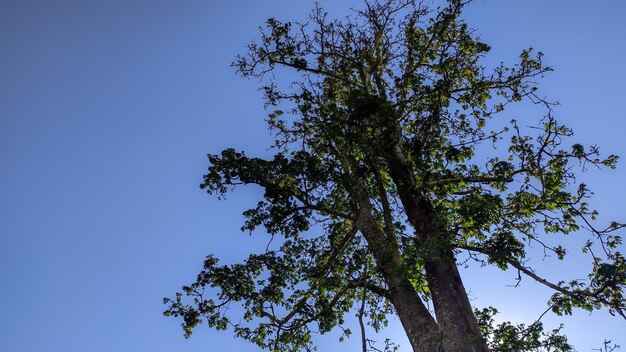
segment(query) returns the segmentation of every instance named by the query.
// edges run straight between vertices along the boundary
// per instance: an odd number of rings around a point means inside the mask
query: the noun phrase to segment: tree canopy
[[[203,321],[218,329],[231,329],[236,335],[271,351],[314,350],[312,335],[338,328],[347,336],[352,332],[345,324],[346,315],[357,314],[364,351],[374,349],[364,332],[367,323],[377,332],[392,314],[398,316],[414,351],[568,351],[572,348],[558,330],[544,330],[540,320],[527,325],[493,324],[496,308],[474,309],[470,304],[457,267],[464,260],[516,271],[555,291],[547,305],[555,314],[571,314],[574,309],[593,310],[603,308],[625,319],[626,262],[620,252],[622,223],[598,224],[596,211],[587,206],[591,191],[575,177],[587,167],[614,168],[618,156],[601,157],[597,146],[585,146],[571,141],[572,131],[555,118],[554,104],[540,94],[536,82],[551,69],[542,63],[543,54],[530,48],[522,51],[516,64],[490,67],[483,62],[490,48],[460,16],[468,1],[450,0],[441,8],[431,9],[416,0],[370,0],[343,20],[335,20],[317,6],[304,23],[268,20],[258,41],[233,63],[243,77],[259,78],[270,113],[266,121],[275,138],[273,159],[262,159],[231,149],[209,155],[210,165],[201,188],[221,198],[238,185],[258,185],[264,189],[263,199],[246,212],[242,231],[263,231],[271,236],[265,252],[253,253],[242,263],[221,266],[217,258],[209,254],[197,280],[169,299],[165,315],[182,317],[186,337]],[[581,250],[590,258],[588,278],[550,281],[542,274],[549,260],[569,260],[568,252],[578,249],[562,246],[561,235],[582,232],[588,239]],[[543,114],[514,120],[506,119],[507,107],[520,102],[542,108]],[[546,260],[535,268],[530,245],[542,247]],[[244,316],[231,316],[227,308],[230,303],[244,306]]]

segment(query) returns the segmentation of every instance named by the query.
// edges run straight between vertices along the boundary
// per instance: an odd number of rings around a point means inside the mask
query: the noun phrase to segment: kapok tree
[[[181,316],[187,337],[202,320],[217,329],[231,328],[235,335],[273,351],[312,350],[312,334],[341,327],[346,335],[345,315],[357,313],[364,351],[370,348],[363,324],[380,329],[394,313],[399,318],[414,351],[481,351],[570,350],[567,340],[556,331],[543,331],[541,322],[517,326],[510,324],[492,325],[492,309],[473,311],[457,267],[460,259],[517,271],[554,291],[548,306],[556,314],[570,314],[575,307],[590,311],[603,307],[625,318],[626,263],[618,250],[622,240],[614,232],[624,226],[613,221],[606,229],[595,224],[596,212],[588,208],[589,188],[575,179],[577,173],[590,166],[614,168],[617,157],[600,158],[598,148],[569,142],[573,132],[555,119],[552,103],[539,95],[535,82],[551,68],[543,66],[541,52],[522,50],[518,64],[487,67],[481,62],[490,49],[459,16],[467,1],[449,0],[445,7],[431,11],[415,0],[369,1],[344,20],[330,20],[322,8],[315,8],[305,23],[267,21],[259,41],[233,64],[242,76],[260,78],[270,112],[267,122],[275,137],[275,157],[265,160],[229,148],[209,157],[210,166],[201,187],[220,198],[236,186],[254,184],[264,188],[264,198],[246,212],[243,230],[267,232],[273,240],[264,252],[252,254],[240,264],[219,265],[216,257],[209,255],[197,280],[165,303],[170,305],[164,315]],[[559,244],[560,235],[582,231],[589,239],[581,250],[590,256],[590,271],[586,280],[549,281],[532,265],[530,245],[540,246],[550,259],[567,260],[568,249]],[[507,106],[520,102],[542,107],[543,116],[501,121]],[[244,316],[229,316],[229,304],[243,305]]]

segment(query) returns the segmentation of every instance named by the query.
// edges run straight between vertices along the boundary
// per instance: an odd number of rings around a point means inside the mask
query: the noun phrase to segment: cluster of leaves
[[[568,343],[567,337],[559,333],[563,326],[546,332],[541,322],[537,321],[529,325],[521,324],[515,325],[509,322],[505,322],[496,324],[493,317],[498,313],[497,309],[490,307],[475,312],[480,328],[484,335],[488,340],[492,350],[502,352],[532,351],[541,352],[565,352],[574,351],[573,347]]]
[[[361,313],[368,318],[370,326],[377,330],[387,324],[387,317],[391,312],[389,304],[377,296],[365,296],[356,289],[364,287],[382,291],[379,278],[364,275],[361,268],[371,266],[364,247],[355,235],[355,229],[344,228],[342,224],[335,224],[326,229],[333,237],[303,238],[297,235],[283,242],[277,251],[269,250],[262,254],[252,254],[243,263],[230,265],[218,265],[218,260],[211,255],[206,258],[203,270],[193,284],[183,287],[183,292],[177,294],[174,299],[164,299],[170,306],[164,315],[183,317],[186,337],[190,336],[194,327],[202,322],[203,316],[210,327],[220,330],[232,327],[236,335],[273,351],[297,350],[303,348],[310,348],[312,334],[329,332],[333,327],[344,325],[344,315],[353,308],[354,302],[363,299],[369,308]],[[229,306],[233,301],[244,307],[243,322],[231,319],[227,314]],[[193,297],[193,305],[184,303],[183,296]],[[344,327],[343,336],[350,336],[351,330]],[[216,294],[209,288],[220,288]],[[267,322],[259,322],[259,318],[266,318]],[[341,250],[329,250],[341,246]],[[209,294],[214,298],[205,298]]]

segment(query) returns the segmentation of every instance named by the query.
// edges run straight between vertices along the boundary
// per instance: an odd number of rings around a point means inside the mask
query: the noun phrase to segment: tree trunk
[[[389,299],[400,319],[414,352],[424,352],[441,351],[441,339],[439,327],[432,317],[409,280],[401,263],[400,253],[396,242],[385,235],[372,215],[371,206],[368,200],[362,200],[358,218],[356,224],[366,239],[388,287]]]
[[[489,351],[484,340],[479,332],[475,317],[453,257],[451,253],[446,259],[438,258],[426,262],[426,276],[432,296],[438,324],[441,331],[444,351],[475,352],[485,352]]]
[[[430,204],[416,189],[415,177],[402,150],[401,143],[401,133],[397,125],[388,136],[387,153],[390,174],[398,190],[401,202],[408,219],[416,232],[417,240],[424,252],[426,277],[433,300],[437,322],[441,333],[442,351],[451,352],[485,352],[489,351],[485,341],[481,336],[473,310],[470,304],[456,265],[455,259],[445,234],[439,233],[435,224],[436,215]]]

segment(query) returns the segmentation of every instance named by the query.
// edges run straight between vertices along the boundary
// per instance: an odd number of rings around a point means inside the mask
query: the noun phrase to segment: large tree
[[[260,38],[234,64],[242,76],[260,78],[270,112],[267,122],[275,137],[275,157],[263,160],[229,148],[209,157],[210,167],[200,187],[221,197],[237,185],[260,185],[266,193],[255,207],[246,211],[243,230],[264,230],[272,239],[265,251],[251,254],[243,263],[219,266],[217,257],[208,256],[196,281],[169,300],[166,315],[181,316],[186,336],[203,320],[216,329],[233,328],[234,334],[272,351],[311,350],[313,333],[343,327],[345,315],[356,311],[364,350],[369,349],[364,323],[378,330],[392,313],[398,316],[414,351],[569,350],[569,344],[555,331],[544,332],[539,321],[529,325],[492,324],[493,309],[473,310],[457,267],[460,260],[472,260],[527,276],[554,291],[548,305],[556,314],[570,314],[573,308],[592,310],[605,307],[613,314],[625,315],[626,264],[618,249],[622,240],[614,232],[624,226],[615,222],[601,228],[595,224],[596,213],[586,205],[591,191],[574,176],[589,165],[613,168],[618,157],[600,158],[598,149],[570,142],[572,131],[555,120],[553,104],[539,94],[535,82],[550,69],[542,64],[542,53],[523,49],[518,64],[486,67],[482,60],[490,49],[459,16],[467,1],[449,0],[445,6],[432,11],[415,0],[368,1],[343,20],[331,20],[321,8],[315,8],[305,23],[267,21]],[[582,250],[591,258],[588,279],[549,281],[533,265],[529,245],[537,245],[550,259],[567,260],[567,249],[559,244],[559,235],[582,231],[589,236]],[[524,102],[542,109],[541,117],[524,117],[522,121],[498,119],[510,104]],[[243,317],[231,317],[226,307],[233,302],[245,308]]]

